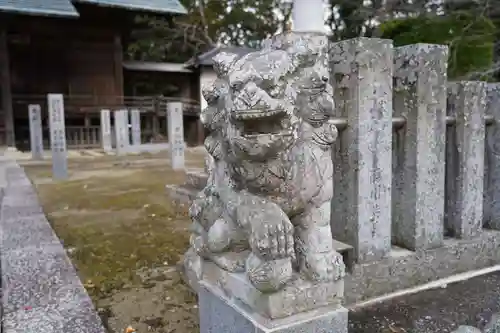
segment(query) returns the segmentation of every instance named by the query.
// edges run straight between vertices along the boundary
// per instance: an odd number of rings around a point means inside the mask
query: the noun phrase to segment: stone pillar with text
[[[337,117],[347,118],[348,126],[340,135],[335,148],[335,168],[334,177],[336,186],[332,206],[331,224],[334,238],[354,247],[356,262],[361,263],[379,260],[386,257],[391,249],[392,187],[392,127],[393,61],[393,46],[390,40],[371,38],[356,38],[335,43],[330,48],[330,58],[331,78],[335,80],[335,112]]]
[[[32,155],[32,159],[39,160],[43,159],[43,151],[44,153],[43,145],[42,122],[41,113],[41,109],[40,105],[29,104],[28,108],[29,116],[30,142],[30,147]]]
[[[168,139],[170,151],[171,165],[173,170],[183,170],[185,166],[185,159],[184,155],[185,147],[184,137],[183,118],[183,110],[181,102],[169,102],[167,105],[167,115],[168,135]]]
[[[207,185],[193,202],[189,212],[193,222],[190,248],[184,256],[184,268],[188,276],[199,278],[198,292],[201,333],[290,333],[297,332],[320,333],[347,333],[347,310],[343,306],[345,266],[341,255],[334,250],[330,224],[330,212],[333,193],[333,168],[331,148],[338,135],[336,127],[329,122],[334,110],[333,89],[329,82],[328,55],[328,39],[324,34],[305,32],[277,35],[266,41],[262,49],[239,61],[239,55],[222,52],[214,58],[214,69],[217,75],[215,83],[203,91],[209,106],[202,111],[201,118],[208,133],[205,146],[211,158]],[[265,75],[269,80],[258,80]]]
[[[52,157],[52,171],[54,179],[66,179],[68,176],[67,149],[66,145],[65,128],[65,123],[64,100],[62,94],[48,94],[48,112],[49,118],[50,138]]]

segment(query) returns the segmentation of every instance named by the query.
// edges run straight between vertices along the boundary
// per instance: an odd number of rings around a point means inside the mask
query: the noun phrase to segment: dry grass
[[[108,317],[119,317],[118,322],[110,324],[109,332],[120,332],[127,323],[142,326],[152,332],[190,332],[195,323],[196,314],[194,297],[182,283],[173,268],[188,246],[189,224],[186,207],[179,208],[172,205],[165,191],[165,184],[178,184],[184,182],[184,174],[170,170],[165,160],[151,157],[135,157],[125,159],[109,158],[70,162],[70,179],[63,182],[54,182],[47,178],[50,174],[50,165],[39,165],[25,166],[25,170],[37,187],[41,203],[53,227],[67,249],[89,293],[98,307],[107,308]],[[181,319],[169,315],[173,320],[165,322],[164,315],[179,306]],[[191,160],[191,166],[201,167],[201,158]]]

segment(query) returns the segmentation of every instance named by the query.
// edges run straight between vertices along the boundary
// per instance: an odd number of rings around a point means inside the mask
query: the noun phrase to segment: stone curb
[[[1,185],[0,232],[0,250],[2,293],[2,333],[36,332],[41,333],[105,333],[102,323],[91,301],[62,245],[43,212],[32,184],[21,167],[14,161],[3,159],[0,163],[0,172],[6,181]]]

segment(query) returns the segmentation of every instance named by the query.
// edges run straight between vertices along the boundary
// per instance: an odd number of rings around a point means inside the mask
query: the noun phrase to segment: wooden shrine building
[[[46,93],[60,93],[64,95],[65,103],[67,133],[71,126],[89,128],[99,125],[99,110],[105,108],[114,109],[126,106],[130,103],[124,95],[123,52],[122,39],[128,34],[135,15],[140,12],[151,12],[162,15],[174,15],[187,13],[185,8],[176,0],[0,0],[0,145],[12,147],[22,145],[29,137],[28,104],[42,104],[44,128],[47,126]]]

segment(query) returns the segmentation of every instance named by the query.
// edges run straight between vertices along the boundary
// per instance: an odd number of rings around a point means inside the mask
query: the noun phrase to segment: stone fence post
[[[334,158],[335,168],[334,175],[335,193],[332,202],[332,215],[331,222],[333,237],[354,247],[357,262],[373,261],[385,257],[391,249],[391,195],[392,173],[392,133],[393,49],[392,40],[357,38],[333,44],[330,49],[330,60],[331,78],[335,80],[335,99],[337,116],[347,118],[348,127],[340,134]]]
[[[393,200],[393,243],[411,250],[421,250],[442,246],[444,237],[443,230],[445,174],[446,102],[447,94],[446,90],[448,50],[446,46],[425,44],[417,44],[395,48],[394,99],[394,116],[402,116],[406,118],[406,125],[395,136]]]
[[[485,193],[484,210],[484,226],[491,229],[500,230],[500,83],[487,84],[487,97],[486,114],[494,117],[494,123],[486,129],[486,145],[485,168],[485,174],[484,189]]]
[[[456,120],[455,126],[447,132],[446,187],[446,205],[445,228],[446,234],[457,238],[468,239],[478,235],[483,226],[483,203],[485,143],[485,124],[484,119],[486,103],[486,82],[479,82],[462,81],[450,83],[448,87],[448,115],[453,116]]]

